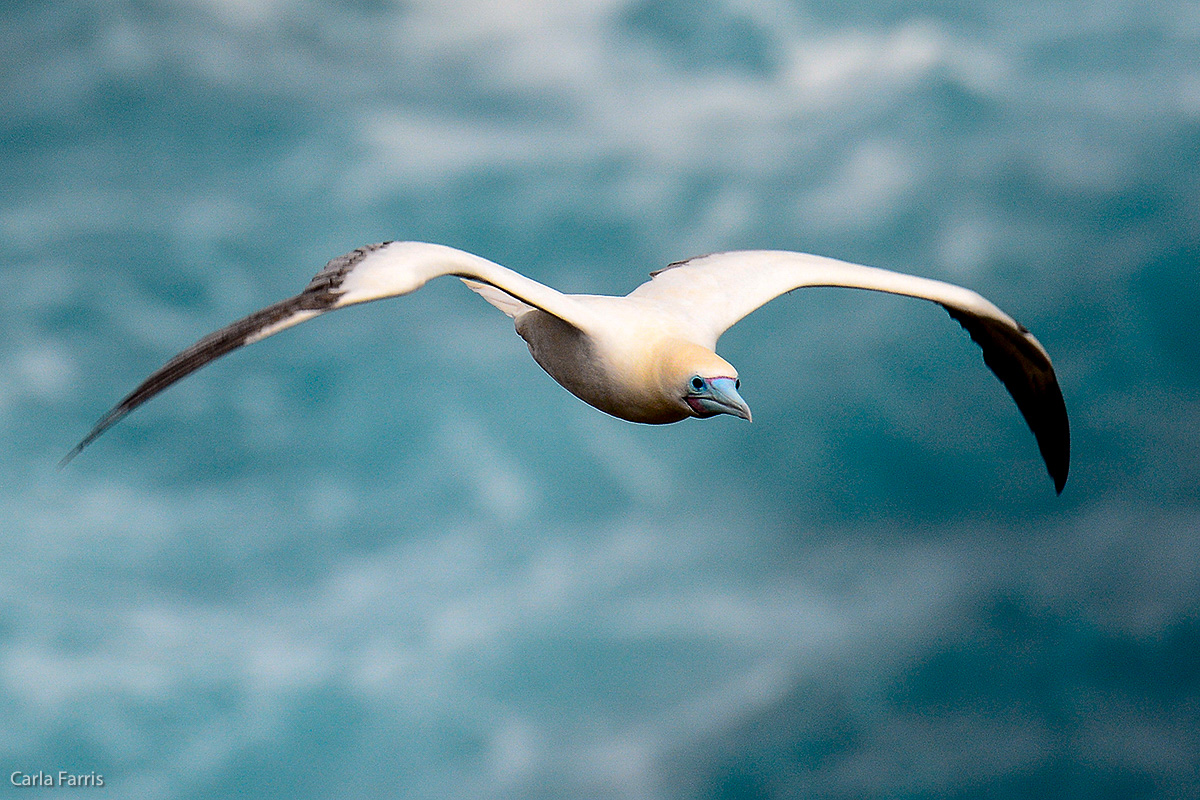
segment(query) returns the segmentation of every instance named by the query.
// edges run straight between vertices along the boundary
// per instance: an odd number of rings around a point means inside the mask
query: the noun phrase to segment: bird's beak
[[[701,393],[687,396],[689,403],[695,409],[700,410],[705,417],[717,414],[729,414],[739,417],[748,421],[752,421],[750,408],[740,396],[737,390],[735,379],[726,377],[719,377],[708,380],[706,389]]]

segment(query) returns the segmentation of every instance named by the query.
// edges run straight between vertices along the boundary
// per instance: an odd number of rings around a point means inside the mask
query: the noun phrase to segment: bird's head
[[[740,382],[737,371],[726,361],[708,349],[693,345],[677,349],[670,368],[672,389],[690,416],[706,418],[721,414],[730,414],[751,421],[751,411],[739,394]]]
[[[737,416],[748,421],[752,420],[751,412],[748,406],[738,393],[741,381],[735,376],[722,375],[707,377],[696,373],[689,379],[684,399],[695,417],[705,418],[724,413]]]

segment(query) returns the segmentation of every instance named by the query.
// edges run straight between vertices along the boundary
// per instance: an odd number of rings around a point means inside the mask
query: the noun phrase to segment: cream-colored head
[[[658,350],[656,362],[659,388],[664,398],[671,402],[687,416],[705,418],[721,414],[730,414],[751,421],[751,411],[737,391],[740,385],[736,368],[712,351],[699,345],[679,339],[668,339]]]

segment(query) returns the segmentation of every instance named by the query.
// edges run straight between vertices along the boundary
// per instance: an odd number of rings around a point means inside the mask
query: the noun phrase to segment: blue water
[[[1200,301],[1200,12],[1194,2],[742,3],[210,0],[82,2],[9,2],[0,13],[0,543],[0,784],[6,797],[60,797],[61,787],[14,788],[11,773],[102,775],[105,788],[68,791],[109,797],[652,798],[1186,798],[1200,796]],[[721,340],[755,415],[645,428],[606,417],[569,396],[535,366],[508,320],[450,279],[410,297],[326,316],[215,363],[133,414],[59,473],[53,465],[107,408],[174,353],[208,331],[297,291],[331,256],[379,239],[424,239],[469,249],[567,291],[625,293],[666,262],[714,250],[755,247],[811,251],[970,285],[1029,326],[1054,357],[1071,416],[1075,458],[1066,492],[1057,498],[1018,412],[964,333],[934,305],[851,291],[805,290],[761,309]]]

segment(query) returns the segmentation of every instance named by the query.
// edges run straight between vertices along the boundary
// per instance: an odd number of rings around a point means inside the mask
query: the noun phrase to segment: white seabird
[[[1069,426],[1064,401],[1048,354],[1029,331],[979,294],[956,285],[812,255],[780,251],[741,251],[712,254],[670,264],[626,296],[566,295],[487,259],[442,245],[414,242],[389,242],[362,247],[330,261],[299,295],[268,307],[207,336],[175,356],[110,410],[63,460],[64,465],[122,417],[169,386],[222,355],[329,311],[362,302],[409,294],[437,276],[455,275],[512,319],[536,362],[563,387],[595,408],[628,421],[657,424],[727,413],[750,421],[750,409],[739,394],[738,371],[714,352],[719,338],[730,326],[772,299],[797,288],[823,286],[859,288],[909,296],[940,303],[982,349],[984,360],[1008,389],[1035,436],[1057,493],[1066,485],[1070,456]]]

